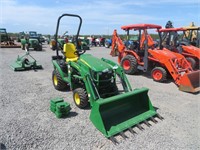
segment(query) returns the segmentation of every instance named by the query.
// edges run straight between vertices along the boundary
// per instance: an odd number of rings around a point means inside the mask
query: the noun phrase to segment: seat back
[[[141,38],[140,44],[140,48],[143,49],[145,38],[146,40],[145,33],[146,32],[147,36],[148,43],[148,47],[150,47],[154,46],[154,42],[152,37],[147,33],[147,31],[144,31],[143,32]]]
[[[68,43],[64,44],[63,52],[65,57],[66,57],[66,61],[76,61],[78,58],[79,57],[75,54],[74,54],[76,50],[75,45],[71,43]]]

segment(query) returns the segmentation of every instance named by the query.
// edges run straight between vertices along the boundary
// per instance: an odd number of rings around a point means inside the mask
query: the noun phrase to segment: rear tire
[[[110,47],[110,43],[106,42],[105,43],[105,47],[108,48]]]
[[[42,45],[39,45],[38,47],[38,51],[42,51]]]
[[[86,107],[88,104],[88,98],[86,90],[83,88],[76,88],[73,92],[73,96],[74,102],[77,107],[81,108],[81,109]]]
[[[195,69],[196,65],[196,63],[195,59],[191,58],[192,57],[187,57],[186,59],[189,63],[191,65],[192,69]]]
[[[131,55],[127,55],[122,59],[121,64],[122,68],[123,67],[125,73],[128,74],[135,74],[133,73],[137,72],[137,61],[135,57]]]
[[[68,85],[67,83],[62,80],[62,76],[61,78],[59,71],[58,73],[58,70],[54,70],[52,74],[52,78],[53,84],[56,90],[62,91],[67,89]]]
[[[164,68],[160,67],[155,67],[151,72],[151,77],[152,77],[154,81],[159,82],[163,82],[167,80],[167,72]]]

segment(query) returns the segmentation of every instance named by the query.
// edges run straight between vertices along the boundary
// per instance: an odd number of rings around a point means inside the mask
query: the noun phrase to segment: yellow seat
[[[76,51],[75,45],[71,43],[67,43],[65,44],[64,45],[63,52],[66,58],[66,62],[73,61],[77,61],[78,57],[76,54],[73,53]]]

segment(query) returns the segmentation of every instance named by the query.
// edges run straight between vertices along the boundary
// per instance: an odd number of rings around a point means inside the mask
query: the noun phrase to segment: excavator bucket
[[[131,127],[138,125],[138,127],[140,123],[144,122],[148,124],[147,120],[151,118],[153,121],[157,121],[152,117],[158,115],[151,103],[151,102],[147,94],[149,89],[145,88],[140,88],[142,89],[136,89],[130,92],[129,92],[104,99],[102,99],[95,101],[93,106],[91,110],[90,119],[94,125],[99,131],[103,133],[105,137],[110,138],[112,138],[114,135],[123,133],[123,131],[128,129],[132,129]]]
[[[187,92],[195,93],[200,91],[200,80],[199,82],[200,76],[200,70],[196,70],[198,71],[194,71],[190,73],[186,73],[182,76],[180,81],[179,90]]]

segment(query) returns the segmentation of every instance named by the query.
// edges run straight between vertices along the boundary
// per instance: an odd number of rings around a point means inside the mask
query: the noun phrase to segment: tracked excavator
[[[133,49],[129,49],[124,45],[122,41],[118,35],[116,30],[114,30],[112,40],[112,47],[110,55],[114,56],[118,56],[118,62],[123,68],[126,74],[133,74],[140,70],[144,72],[151,71],[151,76],[154,81],[162,82],[167,80],[168,73],[173,79],[175,83],[179,88],[179,90],[187,92],[195,93],[200,91],[199,82],[200,71],[194,71],[183,55],[171,51],[165,48],[162,48],[161,42],[160,40],[159,45],[160,46],[156,47],[155,43],[150,35],[146,30],[152,29],[157,30],[161,29],[161,26],[153,24],[133,24],[131,25],[124,26],[120,27],[127,32],[127,37],[129,37],[130,30],[138,31],[138,46]],[[159,35],[160,37],[160,32]]]

